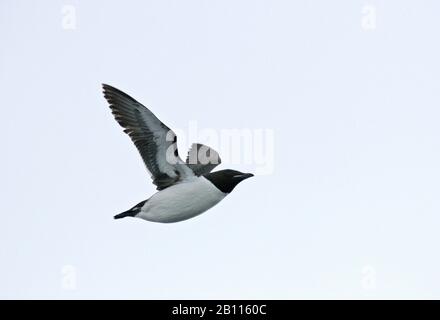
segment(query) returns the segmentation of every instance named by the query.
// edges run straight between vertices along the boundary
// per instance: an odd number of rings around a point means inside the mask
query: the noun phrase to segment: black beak
[[[245,174],[244,174],[240,176],[242,180],[243,178],[243,180],[246,179],[247,179],[254,176],[255,175],[251,173],[247,173]]]

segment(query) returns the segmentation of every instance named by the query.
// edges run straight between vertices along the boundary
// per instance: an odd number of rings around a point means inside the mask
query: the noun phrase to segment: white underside
[[[226,195],[214,186],[210,181],[203,177],[195,177],[190,180],[174,185],[156,193],[146,202],[136,217],[155,222],[170,223],[186,220],[196,216],[204,212],[212,207],[222,200]]]

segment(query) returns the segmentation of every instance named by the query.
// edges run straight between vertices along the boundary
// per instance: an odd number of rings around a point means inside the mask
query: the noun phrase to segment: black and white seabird
[[[174,132],[164,124],[147,108],[125,93],[109,85],[103,84],[104,96],[108,102],[116,120],[124,129],[136,146],[157,188],[157,193],[126,211],[115,216],[115,219],[127,217],[137,217],[148,221],[166,223],[178,222],[192,218],[206,211],[221,201],[242,181],[254,175],[250,173],[244,173],[230,169],[211,172],[221,161],[216,151],[202,144],[192,144],[185,163],[179,156],[177,148],[177,138]]]

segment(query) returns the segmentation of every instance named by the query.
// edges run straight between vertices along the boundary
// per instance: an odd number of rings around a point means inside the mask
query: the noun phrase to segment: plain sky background
[[[439,1],[372,0],[368,1],[194,1],[24,1],[0,0],[0,9],[1,167],[0,298],[348,298],[440,298],[439,257],[440,231],[440,90]],[[113,215],[127,209],[155,192],[135,148],[112,117],[100,90],[102,81],[117,86],[150,107],[171,128],[185,129],[193,119],[201,127],[219,130],[230,128],[271,129],[275,135],[274,173],[247,180],[215,208],[194,219],[168,226],[135,219],[113,220]],[[76,11],[76,30],[63,29],[63,6],[72,4]],[[365,29],[362,24],[366,4],[376,11],[376,29]],[[249,166],[225,163],[218,167],[252,170]],[[179,145],[181,156],[188,145]]]

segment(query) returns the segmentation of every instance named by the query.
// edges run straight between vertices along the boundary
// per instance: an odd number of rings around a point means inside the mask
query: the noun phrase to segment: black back
[[[254,175],[250,174],[246,174],[235,170],[227,169],[226,170],[222,170],[214,172],[204,175],[204,177],[210,181],[215,186],[224,193],[229,193],[242,181]]]

